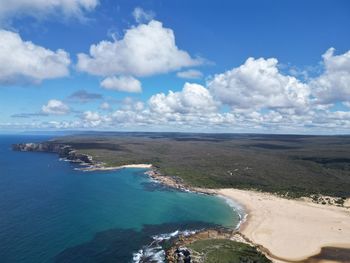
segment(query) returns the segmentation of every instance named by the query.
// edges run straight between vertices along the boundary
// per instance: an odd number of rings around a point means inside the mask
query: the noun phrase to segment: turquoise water
[[[9,136],[1,135],[0,141],[0,262],[24,262],[28,263],[49,262],[132,262],[133,254],[146,244],[152,241],[151,236],[163,233],[169,233],[176,230],[197,229],[214,224],[234,227],[238,222],[240,216],[222,200],[215,197],[171,190],[151,181],[145,174],[143,169],[125,169],[117,171],[99,172],[84,172],[75,170],[77,165],[59,160],[56,154],[15,152],[10,147],[12,143],[42,141],[49,138],[44,136]]]

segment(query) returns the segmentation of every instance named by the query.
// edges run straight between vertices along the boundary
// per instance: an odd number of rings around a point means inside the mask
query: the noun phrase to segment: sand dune
[[[350,248],[350,209],[326,205],[315,204],[311,202],[300,200],[288,200],[269,194],[251,191],[231,189],[220,189],[217,193],[240,203],[246,208],[248,215],[246,222],[242,225],[240,231],[255,244],[261,245],[268,250],[275,259],[276,262],[286,262],[302,260],[319,253],[322,247],[329,246],[335,247]]]

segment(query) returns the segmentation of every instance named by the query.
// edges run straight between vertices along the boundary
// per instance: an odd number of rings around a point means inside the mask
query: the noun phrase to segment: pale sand
[[[150,164],[128,164],[130,165],[126,165],[111,167],[101,166],[95,165],[83,168],[79,168],[79,170],[88,171],[103,171],[116,170],[126,168],[137,168],[148,169],[152,168],[152,165]]]
[[[119,166],[119,168],[141,168],[148,169],[152,168],[152,165],[150,164],[131,164],[127,165]]]
[[[280,262],[296,261],[305,259],[320,252],[321,247],[330,246],[346,248],[350,248],[350,209],[326,205],[316,204],[308,201],[296,200],[289,200],[269,194],[251,191],[232,189],[219,189],[217,193],[239,203],[244,206],[248,214],[246,221],[240,228],[240,232],[255,244],[263,246],[275,259],[281,258],[273,261]]]

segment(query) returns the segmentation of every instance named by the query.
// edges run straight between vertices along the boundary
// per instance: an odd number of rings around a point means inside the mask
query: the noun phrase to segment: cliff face
[[[16,151],[40,152],[58,153],[56,154],[58,154],[60,158],[65,158],[70,161],[84,163],[89,164],[93,164],[92,158],[89,156],[85,154],[77,153],[75,149],[68,145],[53,143],[47,142],[43,142],[45,143],[24,143],[16,144],[12,145],[12,149]]]

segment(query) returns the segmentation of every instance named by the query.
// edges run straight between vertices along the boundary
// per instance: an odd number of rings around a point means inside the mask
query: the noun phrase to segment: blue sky
[[[121,130],[289,133],[348,133],[350,126],[350,1],[274,1],[270,0],[226,1],[174,1],[154,0],[150,1],[116,0],[73,0],[68,4],[64,1],[39,1],[13,0],[10,5],[6,0],[0,0],[0,73],[0,130],[4,131],[77,129],[82,130]],[[89,49],[95,44],[95,53]]]

